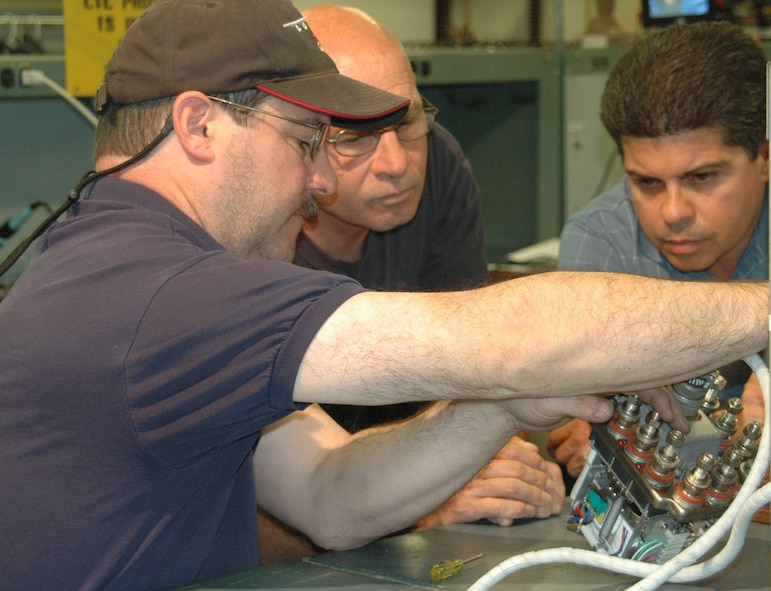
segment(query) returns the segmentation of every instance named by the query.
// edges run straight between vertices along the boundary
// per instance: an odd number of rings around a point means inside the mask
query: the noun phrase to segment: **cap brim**
[[[315,112],[330,116],[332,125],[339,127],[354,129],[376,129],[392,125],[400,121],[406,114],[410,104],[409,99],[395,95],[334,72],[310,76],[267,81],[256,84],[257,88],[271,95]]]

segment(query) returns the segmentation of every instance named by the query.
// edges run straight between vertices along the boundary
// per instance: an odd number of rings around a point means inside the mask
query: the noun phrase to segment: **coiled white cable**
[[[741,535],[732,535],[727,546],[721,552],[719,556],[728,550],[725,556],[731,558],[726,562],[713,559],[689,569],[687,573],[681,573],[685,578],[677,577],[678,581],[685,580],[690,581],[705,578],[723,569],[738,553],[743,544],[749,522],[754,514],[747,511],[743,512],[744,523],[739,519],[739,515],[745,504],[755,492],[759,493],[762,499],[765,495],[762,489],[758,490],[769,463],[769,442],[771,437],[769,395],[769,371],[758,354],[744,359],[756,374],[763,393],[765,424],[756,456],[750,473],[731,504],[716,523],[701,537],[688,548],[659,567],[643,580],[629,589],[639,591],[655,589],[679,571],[697,560],[718,542],[726,532],[734,527]]]
[[[647,591],[655,589],[668,580],[675,582],[689,582],[712,576],[730,564],[742,548],[752,516],[761,507],[771,501],[771,483],[758,489],[769,462],[771,435],[771,406],[769,402],[769,369],[758,355],[751,355],[744,360],[756,374],[763,394],[765,425],[753,465],[742,487],[728,508],[710,529],[688,548],[663,565],[656,565],[606,555],[591,551],[572,548],[559,548],[528,552],[509,558],[490,570],[469,587],[469,591],[486,591],[498,582],[516,571],[535,566],[558,563],[568,563],[593,567],[643,578],[628,591]],[[716,555],[703,563],[690,566],[718,542],[729,529],[732,534],[722,550]]]

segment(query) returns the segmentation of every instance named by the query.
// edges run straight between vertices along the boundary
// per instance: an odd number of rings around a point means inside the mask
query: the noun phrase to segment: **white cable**
[[[42,84],[47,86],[60,96],[72,106],[94,127],[96,127],[98,120],[95,114],[84,105],[64,88],[47,76],[42,70],[32,69],[25,69],[20,71],[21,84],[24,86],[32,86]]]
[[[637,577],[643,577],[661,566],[605,555],[592,551],[573,548],[555,548],[524,553],[506,560],[495,567],[473,584],[468,591],[485,591],[514,572],[536,566],[558,563],[566,563],[597,568]],[[771,484],[767,484],[761,489],[752,494],[749,500],[743,507],[732,532],[731,539],[723,550],[705,563],[684,569],[679,573],[669,578],[673,582],[679,583],[688,582],[705,578],[721,570],[731,563],[741,549],[747,529],[752,517],[757,510],[771,500]]]
[[[97,127],[98,119],[95,114],[91,111],[77,99],[57,83],[48,77],[43,75],[40,80],[47,86],[53,90],[76,109],[93,127]]]
[[[648,591],[657,588],[679,571],[697,560],[722,538],[735,524],[741,528],[737,516],[745,503],[759,487],[769,462],[769,439],[771,435],[771,421],[769,417],[771,410],[769,403],[769,371],[758,354],[744,359],[756,374],[763,393],[765,424],[756,456],[750,473],[731,504],[716,523],[701,537],[685,550],[659,567],[655,571],[632,587],[628,591]],[[696,578],[705,578],[719,571],[723,567],[715,569],[713,560],[695,568],[693,572]],[[744,535],[730,537],[739,543],[736,553],[740,550],[744,540]],[[747,524],[753,515],[748,514]],[[745,534],[747,527],[742,527]]]
[[[678,582],[701,580],[721,571],[733,561],[739,553],[743,545],[749,525],[754,514],[763,506],[771,502],[771,482],[753,493],[741,508],[735,524],[731,531],[731,535],[727,544],[719,553],[705,562],[683,569],[679,575],[673,576],[670,580]]]
[[[771,483],[758,490],[769,461],[769,443],[771,439],[771,406],[769,402],[769,372],[759,355],[751,355],[744,360],[756,374],[763,394],[765,423],[758,450],[750,473],[731,504],[716,523],[690,547],[663,565],[655,565],[606,555],[591,551],[572,548],[558,548],[529,552],[509,558],[490,570],[469,587],[469,591],[486,591],[501,580],[516,571],[535,566],[557,563],[568,563],[594,567],[637,577],[646,577],[628,590],[638,591],[655,589],[665,581],[686,582],[706,578],[725,568],[738,554],[742,547],[751,518],[758,509],[771,500]],[[725,547],[716,555],[702,564],[688,566],[704,555],[731,528],[732,533]]]

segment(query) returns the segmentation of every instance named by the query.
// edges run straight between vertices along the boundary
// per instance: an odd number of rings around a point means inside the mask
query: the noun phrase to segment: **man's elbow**
[[[322,528],[317,532],[305,532],[315,545],[326,550],[348,550],[360,547],[376,540],[381,536],[369,534],[363,531],[354,532],[344,528],[331,526]]]

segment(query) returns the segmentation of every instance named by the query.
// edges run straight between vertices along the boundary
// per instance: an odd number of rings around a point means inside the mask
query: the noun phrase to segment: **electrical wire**
[[[491,569],[468,588],[468,591],[486,591],[498,582],[513,573],[526,568],[557,563],[566,563],[588,566],[643,578],[627,591],[647,591],[655,589],[668,580],[674,582],[689,582],[704,579],[722,570],[734,560],[742,548],[751,519],[758,509],[771,501],[771,483],[759,488],[769,462],[771,435],[771,407],[769,403],[769,369],[758,355],[751,355],[744,360],[757,375],[763,396],[765,424],[756,456],[749,474],[730,506],[708,531],[689,547],[666,563],[658,565],[611,556],[592,551],[573,548],[558,548],[528,552],[509,558]],[[690,566],[716,544],[729,529],[731,534],[727,543],[719,553],[703,563]]]
[[[80,198],[80,194],[87,184],[106,174],[122,169],[145,155],[168,134],[169,120],[159,136],[145,149],[135,157],[122,164],[102,173],[89,172],[84,175],[77,187],[70,192],[66,201],[54,211],[47,205],[49,216],[0,263],[0,276],[4,275],[18,260],[31,244],[35,240]],[[42,84],[47,86],[72,106],[95,128],[98,123],[98,117],[75,97],[64,88],[46,75],[42,70],[34,69],[24,69],[21,74],[23,82],[26,86]]]
[[[651,558],[657,556],[657,550],[662,549],[667,539],[663,536],[656,536],[640,546],[632,557],[632,561],[649,562]]]
[[[733,560],[741,549],[749,523],[755,511],[740,511],[756,491],[761,499],[768,496],[765,502],[771,501],[771,486],[759,488],[769,462],[769,442],[771,438],[771,407],[769,403],[769,372],[759,355],[752,355],[745,360],[757,376],[763,393],[765,424],[757,453],[750,473],[731,504],[716,523],[702,536],[682,552],[657,568],[647,577],[630,588],[630,591],[648,591],[656,588],[679,572],[696,561],[718,542],[727,531],[734,530],[728,543],[716,557],[692,568],[684,576],[687,581],[700,580],[718,572]],[[756,501],[752,501],[748,506],[752,507]]]
[[[76,187],[70,191],[65,202],[61,205],[12,251],[0,264],[0,277],[12,267],[31,244],[38,238],[65,212],[80,199],[81,194],[85,187],[102,177],[122,170],[134,164],[146,156],[169,135],[173,128],[173,123],[171,113],[166,119],[164,126],[155,138],[138,153],[120,164],[98,172],[92,171],[87,172]]]
[[[98,122],[98,117],[80,101],[59,84],[47,76],[41,71],[36,70],[34,80],[47,86],[72,106],[95,128]]]

